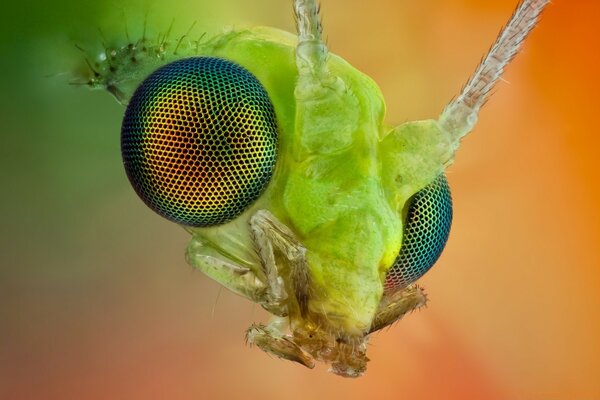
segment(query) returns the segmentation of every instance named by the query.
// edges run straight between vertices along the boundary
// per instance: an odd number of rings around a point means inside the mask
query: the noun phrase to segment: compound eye
[[[252,74],[237,64],[218,58],[198,57],[176,61],[162,67],[150,75],[137,89],[131,99],[123,120],[121,134],[121,146],[125,170],[134,189],[146,204],[157,213],[174,222],[189,226],[204,227],[222,224],[235,218],[259,197],[272,176],[277,156],[277,124],[273,106],[265,89]]]
[[[450,190],[445,175],[441,174],[436,180],[415,194],[409,202],[404,226],[403,241],[400,252],[393,265],[387,272],[384,287],[387,292],[393,292],[399,290],[416,281],[428,271],[438,259],[444,249],[449,233],[452,220],[452,203]]]

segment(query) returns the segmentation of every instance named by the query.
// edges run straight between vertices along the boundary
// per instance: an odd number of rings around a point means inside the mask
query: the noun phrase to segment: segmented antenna
[[[322,39],[322,27],[319,14],[320,12],[320,7],[315,0],[294,0],[294,10],[297,30],[299,40],[296,51],[296,61],[299,75],[310,76],[317,78],[327,73],[326,62],[328,51],[326,46]]]
[[[489,97],[491,90],[500,78],[505,68],[520,49],[525,39],[538,22],[541,13],[550,0],[522,0],[507,25],[503,28],[494,44],[458,96],[447,105],[439,118],[439,122],[443,129],[450,133],[456,142],[472,130],[477,120],[478,113]]]

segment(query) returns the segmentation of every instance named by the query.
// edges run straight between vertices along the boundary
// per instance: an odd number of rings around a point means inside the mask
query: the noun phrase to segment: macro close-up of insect
[[[329,364],[333,373],[350,378],[364,374],[368,360],[366,350],[370,334],[390,325],[408,313],[427,304],[427,295],[416,282],[436,263],[447,241],[452,220],[452,201],[444,170],[452,164],[461,139],[474,128],[479,112],[499,78],[536,23],[548,0],[523,0],[477,69],[461,91],[436,119],[408,122],[394,128],[384,123],[384,101],[375,82],[329,51],[323,39],[318,3],[313,0],[294,1],[297,35],[270,28],[250,28],[195,40],[182,36],[173,49],[165,41],[143,38],[121,48],[106,48],[98,59],[88,59],[90,87],[105,89],[127,106],[121,129],[121,148],[125,170],[135,191],[153,211],[185,228],[193,236],[186,250],[187,262],[228,289],[256,303],[274,316],[268,324],[255,323],[246,331],[246,341],[271,354],[312,368],[317,360]]]
[[[600,399],[600,251],[600,193],[595,115],[600,104],[599,2],[551,0],[378,0],[368,3],[344,0],[122,0],[33,0],[25,4],[7,2],[0,27],[0,106],[3,128],[0,137],[1,224],[0,285],[0,400],[219,399],[449,399]]]

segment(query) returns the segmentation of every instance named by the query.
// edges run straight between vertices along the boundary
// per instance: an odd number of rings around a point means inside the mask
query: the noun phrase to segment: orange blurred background
[[[0,399],[515,399],[600,399],[600,192],[597,148],[600,142],[593,116],[600,111],[600,42],[600,3],[590,0],[554,1],[497,88],[473,133],[466,138],[448,174],[454,197],[454,221],[448,246],[435,268],[421,280],[430,295],[430,306],[371,338],[369,369],[364,377],[352,381],[328,374],[322,364],[312,371],[244,346],[243,333],[252,322],[266,321],[267,315],[257,307],[223,289],[186,265],[182,254],[188,238],[183,230],[155,215],[136,198],[121,168],[118,134],[122,108],[107,94],[68,86],[59,78],[45,79],[80,55],[70,49],[73,42],[97,37],[97,25],[117,32],[122,12],[114,3],[65,1],[34,4],[24,13],[22,3],[10,4],[0,40],[4,51],[0,103],[5,128],[0,141],[2,195],[0,271]],[[517,0],[372,1],[322,0],[324,23],[329,48],[378,81],[386,99],[390,124],[436,116],[461,87],[512,12]],[[139,29],[145,10],[163,27],[174,15],[182,32],[192,20],[198,20],[200,29],[215,30],[223,24],[265,24],[293,31],[291,3],[273,0],[206,2],[178,0],[169,5],[128,2],[123,6],[132,30]]]

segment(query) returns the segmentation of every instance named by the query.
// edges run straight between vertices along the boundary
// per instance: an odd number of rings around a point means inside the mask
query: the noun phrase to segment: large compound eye
[[[393,292],[403,288],[414,282],[426,273],[438,259],[444,249],[449,233],[452,220],[452,203],[450,190],[445,175],[441,174],[436,180],[415,194],[409,203],[405,221],[402,246],[400,252],[393,265],[388,271],[384,285],[386,291]]]
[[[263,86],[251,73],[234,63],[217,58],[200,57],[180,60],[164,66],[153,73],[139,86],[131,99],[123,120],[121,136],[122,155],[129,180],[140,197],[153,210],[172,221],[185,225],[203,227],[221,224],[233,219],[258,198],[270,179],[275,165],[277,149],[277,127],[274,108]]]

